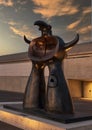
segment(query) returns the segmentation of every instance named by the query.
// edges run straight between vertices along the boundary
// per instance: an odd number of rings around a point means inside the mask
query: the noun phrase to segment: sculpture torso
[[[29,56],[31,60],[36,61],[45,61],[50,59],[55,55],[59,48],[59,43],[58,39],[54,36],[41,36],[43,37],[39,37],[37,38],[32,40],[29,47]]]

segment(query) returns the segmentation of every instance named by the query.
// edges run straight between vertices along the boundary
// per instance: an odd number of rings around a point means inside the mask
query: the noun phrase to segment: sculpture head
[[[46,35],[52,35],[52,33],[51,29],[52,29],[51,25],[48,24],[43,21],[37,21],[33,24],[39,26],[39,30],[41,31],[42,36],[46,36],[44,35],[48,36]]]
[[[31,41],[26,38],[26,36],[24,36],[24,38],[25,42],[29,44],[29,51],[28,51],[30,59],[34,61],[45,61],[50,59],[54,57],[56,57],[58,59],[62,60],[66,54],[66,51],[71,48],[77,43],[79,39],[79,35],[77,34],[75,38],[71,42],[65,43],[60,37],[52,35],[51,27],[52,29],[51,25],[49,25],[46,23],[42,21],[37,21],[33,24],[39,26],[39,30],[41,31],[41,36],[37,38],[36,38]]]

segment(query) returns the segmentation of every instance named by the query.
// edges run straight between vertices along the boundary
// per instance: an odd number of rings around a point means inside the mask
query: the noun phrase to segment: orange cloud
[[[17,25],[19,24],[13,21],[9,21],[8,24],[12,26]]]
[[[8,1],[4,0],[0,0],[0,5],[9,6],[13,6],[13,4],[14,4],[12,0],[6,0]]]
[[[92,12],[92,11],[91,7],[86,7],[85,9],[84,7],[83,14],[87,14]]]
[[[27,3],[27,0],[18,0],[17,3],[23,5]]]
[[[89,33],[87,32],[92,31],[92,26],[90,25],[79,29],[78,32],[82,34]]]
[[[63,0],[52,0],[50,3],[50,0],[32,0],[36,6],[33,11],[35,12],[33,13],[37,13],[40,14],[44,17],[46,18],[50,18],[54,16],[71,15],[74,14],[78,12],[78,10],[77,6],[72,5],[72,0],[67,1]]]
[[[72,29],[76,28],[81,21],[82,20],[78,20],[76,21],[71,24],[67,26],[67,29]]]
[[[10,26],[10,28],[13,32],[13,33],[22,37],[25,35],[29,38],[34,38],[34,37],[30,32],[27,26],[25,25],[21,28],[17,28],[13,26]]]

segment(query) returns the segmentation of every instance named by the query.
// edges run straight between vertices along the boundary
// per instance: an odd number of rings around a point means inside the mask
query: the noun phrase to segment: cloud
[[[67,26],[67,29],[72,29],[76,28],[81,21],[82,20],[78,20],[74,22]]]
[[[0,0],[0,5],[7,6],[11,6],[12,8],[13,4],[14,4],[12,0]]]
[[[27,0],[17,0],[17,3],[21,5],[23,5],[27,3]]]
[[[91,13],[92,11],[91,7],[87,7],[83,9],[83,13],[84,15],[87,14]]]
[[[27,26],[25,25],[19,28],[12,26],[10,26],[10,28],[14,34],[15,34],[22,37],[25,35],[29,38],[34,38],[34,35],[30,33],[30,32]]]
[[[87,33],[92,30],[92,25],[88,25],[88,26],[80,28],[78,31],[79,33],[83,34]]]
[[[19,24],[13,21],[9,21],[8,24],[12,26],[17,25]]]
[[[40,14],[43,16],[41,17],[50,18],[54,16],[71,15],[72,15],[78,12],[78,7],[74,5],[73,4],[72,0],[67,1],[63,0],[52,0],[50,3],[50,0],[32,0],[34,3],[36,7],[33,9],[34,13]]]
[[[28,26],[26,25],[22,25],[18,22],[11,20],[9,21],[4,22],[7,24],[8,24],[10,29],[13,33],[13,34],[12,33],[11,37],[14,37],[15,39],[16,36],[17,35],[21,37],[23,37],[25,35],[29,38],[34,39],[32,38],[36,38],[35,37],[34,33],[32,33],[31,32],[33,32],[31,29],[31,31],[30,33],[30,30]],[[14,34],[16,35],[14,35],[13,35]]]

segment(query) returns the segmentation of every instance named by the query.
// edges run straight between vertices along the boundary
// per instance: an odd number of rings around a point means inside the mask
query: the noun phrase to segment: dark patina
[[[78,41],[79,39],[79,35],[77,34],[75,38],[71,42],[65,43],[60,37],[52,35],[51,25],[49,25],[46,23],[42,21],[37,21],[33,24],[36,25],[38,25],[41,32],[41,36],[32,40],[33,41],[28,40],[25,35],[24,38],[25,42],[29,44],[29,47],[28,54],[32,62],[32,70],[28,80],[26,88],[25,93],[23,104],[24,109],[42,109],[48,112],[68,114],[72,114],[73,112],[73,106],[71,98],[69,91],[62,69],[62,62],[66,55],[68,49],[72,48]],[[46,86],[45,82],[44,71],[45,66],[48,66],[49,72],[49,74],[47,86]]]

